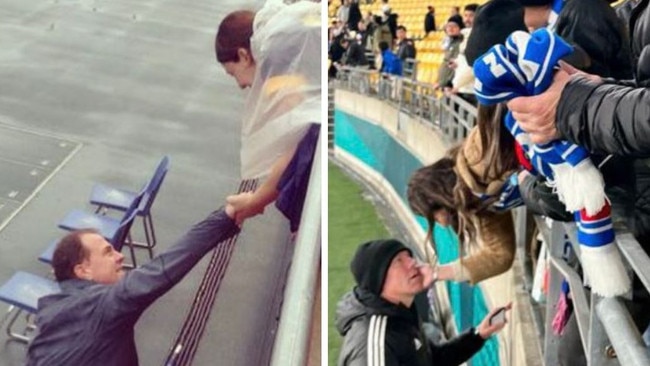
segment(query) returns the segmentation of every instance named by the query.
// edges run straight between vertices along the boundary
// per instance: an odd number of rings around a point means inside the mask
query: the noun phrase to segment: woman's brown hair
[[[252,56],[250,44],[250,39],[253,34],[253,24],[255,13],[247,10],[241,10],[230,13],[226,16],[220,24],[217,33],[215,41],[215,52],[218,63],[233,62],[238,62],[239,58],[238,49],[244,49]]]
[[[411,208],[413,212],[425,218],[428,223],[427,240],[433,242],[434,212],[444,208],[450,213],[452,226],[458,234],[461,241],[475,242],[478,232],[472,220],[472,215],[478,215],[494,203],[500,197],[495,197],[483,201],[472,192],[463,179],[459,179],[455,169],[457,157],[464,146],[458,145],[449,149],[446,156],[431,165],[420,168],[413,173],[408,184],[407,197]],[[489,167],[478,179],[484,181],[490,180],[490,176],[501,177],[517,170],[518,164],[514,148],[514,140],[503,124],[502,119],[507,109],[502,105],[492,106],[479,105],[477,122],[480,133],[481,147],[487,147],[481,150],[480,159],[485,167]]]
[[[457,207],[454,201],[453,190],[456,184],[457,176],[454,170],[455,162],[455,156],[446,156],[433,164],[420,168],[413,173],[409,180],[407,190],[407,198],[410,206],[414,213],[423,217],[427,220],[428,225],[426,243],[431,242],[435,249],[435,244],[433,236],[433,230],[435,223],[435,212],[441,209],[446,209],[449,213],[451,217],[450,221],[454,229],[458,229],[456,211]]]
[[[75,266],[81,263],[89,257],[89,252],[83,245],[81,239],[84,234],[96,234],[99,232],[95,229],[83,229],[74,231],[63,237],[57,245],[53,254],[52,263],[55,279],[60,282],[66,280],[77,278],[74,271]]]
[[[507,110],[504,104],[489,106],[479,104],[477,118],[477,127],[479,131],[480,141],[482,149],[479,158],[483,166],[487,167],[477,179],[483,182],[487,182],[494,177],[503,177],[515,172],[520,168],[515,151],[515,140],[503,123],[503,119]],[[476,195],[467,185],[463,179],[458,179],[453,191],[454,200],[458,213],[458,230],[459,237],[471,243],[475,242],[478,230],[473,223],[472,217],[488,209],[500,197],[496,196],[486,199],[478,199]]]

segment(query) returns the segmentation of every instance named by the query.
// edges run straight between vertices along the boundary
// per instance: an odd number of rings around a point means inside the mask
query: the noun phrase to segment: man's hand
[[[231,206],[234,211],[234,218],[237,224],[237,225],[241,225],[246,219],[263,213],[265,206],[257,202],[254,192],[244,192],[239,194],[226,197],[227,206],[225,207]]]
[[[534,96],[513,98],[507,105],[509,110],[513,112],[513,116],[518,122],[522,129],[529,133],[533,143],[540,144],[546,143],[554,140],[560,137],[556,127],[556,120],[557,108],[562,92],[572,76],[586,78],[594,82],[602,82],[599,76],[587,74],[576,69],[564,62],[560,60],[560,68],[556,73],[550,87],[544,93]]]
[[[227,216],[231,218],[231,219],[235,219],[235,208],[230,204],[226,204],[224,210]]]
[[[492,310],[483,320],[476,328],[480,336],[484,339],[488,339],[490,336],[504,328],[507,321],[497,323],[490,325],[489,321],[492,316],[501,309],[499,307]],[[513,307],[511,302],[504,306],[507,312]]]

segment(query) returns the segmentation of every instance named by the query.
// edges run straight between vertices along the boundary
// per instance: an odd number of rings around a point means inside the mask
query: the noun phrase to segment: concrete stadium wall
[[[337,89],[334,96],[335,106],[335,155],[337,159],[361,175],[395,210],[396,215],[407,227],[411,236],[409,240],[423,253],[426,222],[413,214],[407,206],[406,195],[406,184],[411,172],[421,166],[432,163],[442,157],[448,147],[444,137],[434,126],[399,112],[395,107],[376,99]],[[463,297],[464,309],[454,309],[455,312],[465,313],[465,317],[453,316],[451,307],[445,310],[447,320],[459,322],[458,327],[448,323],[444,325],[447,331],[478,323],[488,309],[513,301],[518,294],[514,293],[516,277],[512,269],[505,273],[483,282],[477,287],[438,283],[438,292],[444,304],[450,304],[448,290],[454,289],[452,295]],[[478,357],[472,360],[472,366],[518,365],[531,365],[530,346],[526,344],[526,334],[530,337],[529,321],[520,321],[528,316],[527,307],[515,304],[508,325],[498,338],[492,338]]]

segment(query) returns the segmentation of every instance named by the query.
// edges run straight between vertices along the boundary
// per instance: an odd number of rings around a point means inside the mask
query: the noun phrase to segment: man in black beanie
[[[359,247],[351,263],[351,270],[357,286],[342,298],[338,305],[336,322],[337,328],[344,340],[338,362],[338,366],[355,366],[378,365],[392,366],[405,365],[413,366],[460,365],[480,350],[487,338],[504,327],[505,321],[495,322],[490,326],[489,318],[500,309],[495,309],[483,320],[479,326],[468,330],[444,344],[437,345],[426,338],[416,308],[413,304],[414,299],[417,294],[426,290],[436,280],[434,271],[429,265],[417,263],[413,256],[411,250],[399,241],[392,239],[367,242]],[[504,308],[510,309],[510,304]]]

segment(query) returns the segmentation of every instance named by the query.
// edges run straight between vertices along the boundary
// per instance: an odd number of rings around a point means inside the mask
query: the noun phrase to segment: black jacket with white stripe
[[[336,325],[339,332],[344,338],[338,362],[338,366],[450,366],[460,365],[480,350],[485,341],[471,329],[443,344],[435,344],[426,338],[415,306],[408,308],[402,305],[395,305],[365,291],[357,288],[343,296],[337,307]]]

